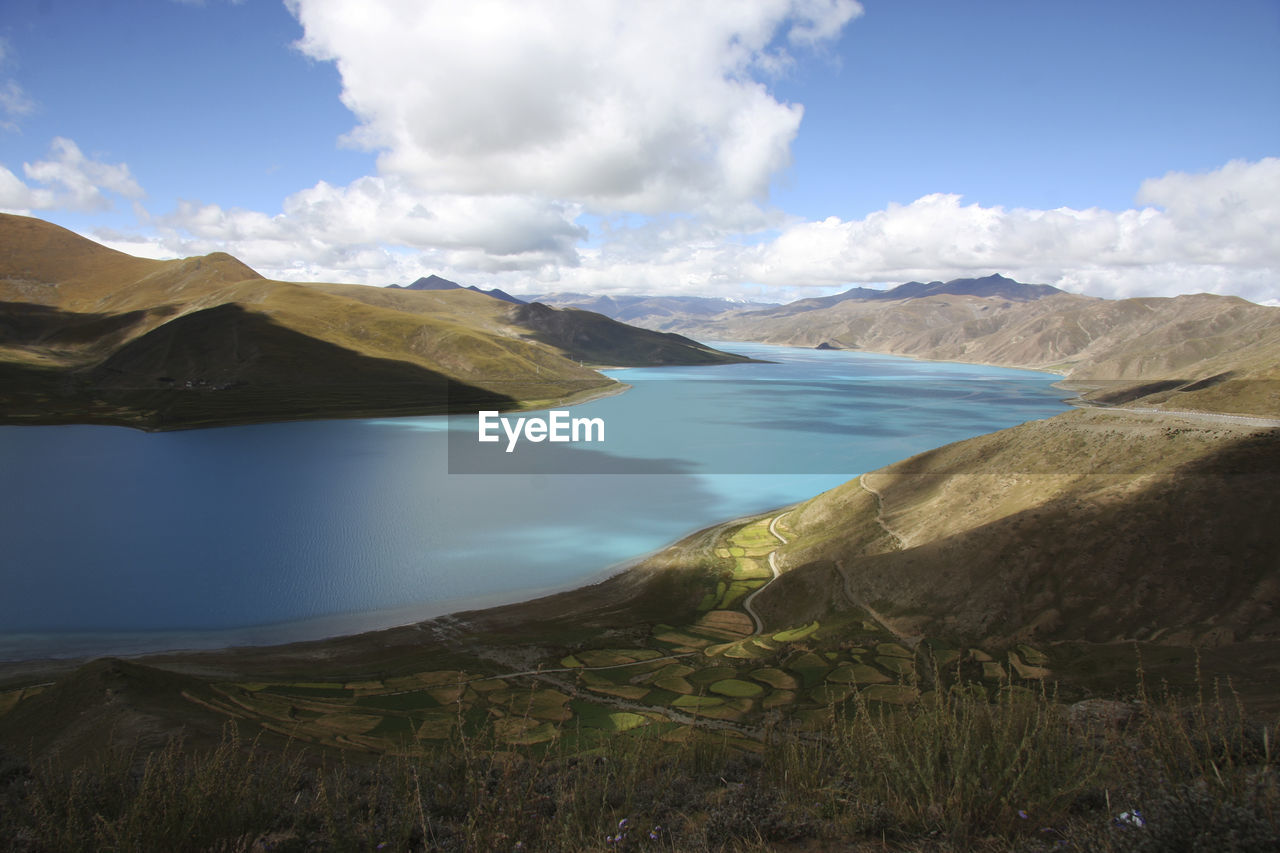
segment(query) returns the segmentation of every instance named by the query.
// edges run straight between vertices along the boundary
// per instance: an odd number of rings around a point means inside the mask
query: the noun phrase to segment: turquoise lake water
[[[603,443],[522,443],[508,455],[505,442],[479,444],[476,416],[316,421],[151,434],[103,426],[0,427],[0,537],[0,660],[52,655],[110,654],[308,639],[395,625],[468,607],[512,601],[601,579],[624,563],[707,525],[800,501],[862,473],[942,444],[1058,413],[1066,408],[1049,374],[865,354],[728,343],[719,346],[776,363],[612,371],[631,391],[571,408],[571,416],[602,419]]]

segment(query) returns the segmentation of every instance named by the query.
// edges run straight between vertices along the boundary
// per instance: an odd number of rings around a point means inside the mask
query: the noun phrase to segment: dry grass
[[[69,771],[40,763],[4,764],[0,843],[14,851],[197,850],[734,850],[823,849],[865,843],[896,850],[1175,849],[1270,850],[1280,841],[1273,726],[1246,721],[1225,684],[1189,704],[1140,692],[1136,715],[1125,725],[1074,720],[1050,693],[1005,689],[991,697],[981,688],[957,684],[900,707],[854,695],[852,711],[811,714],[818,728],[805,736],[775,727],[763,746],[672,726],[631,729],[644,718],[614,711],[613,736],[580,742],[573,724],[516,716],[476,732],[460,722],[417,757],[350,763],[291,747],[277,753],[241,739],[232,727],[212,750],[185,750],[178,739],[152,754],[112,751]],[[1118,816],[1139,811],[1142,824]]]
[[[780,549],[780,562],[790,569],[755,602],[768,623],[781,627],[816,615],[812,591],[825,591],[827,612],[888,602],[884,615],[905,633],[970,638],[1081,640],[1148,639],[1163,630],[1164,641],[1190,646],[1216,628],[1240,639],[1269,631],[1264,601],[1275,582],[1273,554],[1280,550],[1280,530],[1264,521],[1257,509],[1269,502],[1280,474],[1280,431],[1080,410],[950,445],[878,470],[870,479],[883,498],[883,506],[855,480],[802,504],[789,514],[795,538]],[[878,523],[884,521],[907,542],[904,549]],[[830,574],[837,567],[842,582],[807,581]]]

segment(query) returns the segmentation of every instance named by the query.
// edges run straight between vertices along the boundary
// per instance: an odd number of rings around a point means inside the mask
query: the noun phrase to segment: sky
[[[1030,3],[1020,0],[468,0],[204,0],[21,0],[0,11],[0,210],[40,217],[129,253],[166,259],[226,250],[269,277],[295,281],[407,283],[427,273],[516,293],[677,294],[780,302],[849,288],[998,274],[1107,298],[1215,292],[1280,306],[1280,4],[1274,0]]]

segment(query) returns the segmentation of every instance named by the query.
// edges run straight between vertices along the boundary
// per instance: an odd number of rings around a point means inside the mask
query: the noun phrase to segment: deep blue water
[[[726,343],[727,348],[778,363],[615,371],[631,391],[571,408],[573,417],[600,417],[606,426],[604,443],[554,444],[478,444],[476,417],[312,421],[152,434],[103,426],[0,427],[0,660],[56,654],[115,653],[297,640],[400,624],[476,604],[518,600],[538,592],[587,583],[702,526],[803,500],[866,471],[930,448],[1065,410],[1048,374],[853,353]]]

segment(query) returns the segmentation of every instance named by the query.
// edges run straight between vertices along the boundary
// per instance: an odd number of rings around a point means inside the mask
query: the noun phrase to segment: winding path
[[[835,567],[842,580],[844,598],[852,605],[865,611],[871,619],[902,642],[913,648],[923,637],[910,635],[896,629],[890,622],[870,605],[853,594],[850,581],[849,573],[842,560],[835,560]],[[905,537],[890,527],[883,518],[884,500],[882,493],[868,483],[864,472],[858,479],[859,485],[866,491],[875,497],[877,506],[876,521],[881,527],[897,544],[899,551],[909,548]]]
[[[837,561],[835,567],[842,580],[842,591],[846,600],[855,607],[860,609],[867,613],[874,622],[901,642],[914,649],[924,635],[910,635],[899,630],[889,621],[869,604],[855,596],[851,590],[849,574],[842,561]]]
[[[755,626],[753,636],[762,634],[764,630],[763,621],[755,610],[753,604],[754,599],[779,577],[781,573],[777,563],[777,548],[768,554],[768,563],[773,576],[764,584],[749,595],[743,602],[743,609],[751,618]],[[787,513],[782,513],[772,519],[768,527],[769,531],[784,546],[789,541],[776,529],[776,523]]]
[[[867,473],[859,476],[859,485],[866,491],[875,497],[877,506],[876,521],[889,536],[897,542],[898,550],[904,550],[908,547],[905,537],[891,528],[883,518],[884,500],[882,493],[874,487],[868,484],[866,479]]]
[[[701,652],[681,652],[658,657],[632,661],[617,664],[571,667],[541,667],[525,670],[476,675],[468,678],[442,682],[440,686],[466,685],[476,682],[498,679],[526,677],[538,677],[555,674],[619,669],[701,655]],[[426,688],[422,684],[404,690],[384,692],[376,695],[383,696],[395,696],[418,692]]]
[[[1073,407],[1080,409],[1125,414],[1138,414],[1182,417],[1188,419],[1255,427],[1274,428],[1280,427],[1280,419],[1250,415],[1184,410],[1170,410],[1147,407],[1133,407],[1109,405],[1085,401],[1078,402],[1068,401]]]

